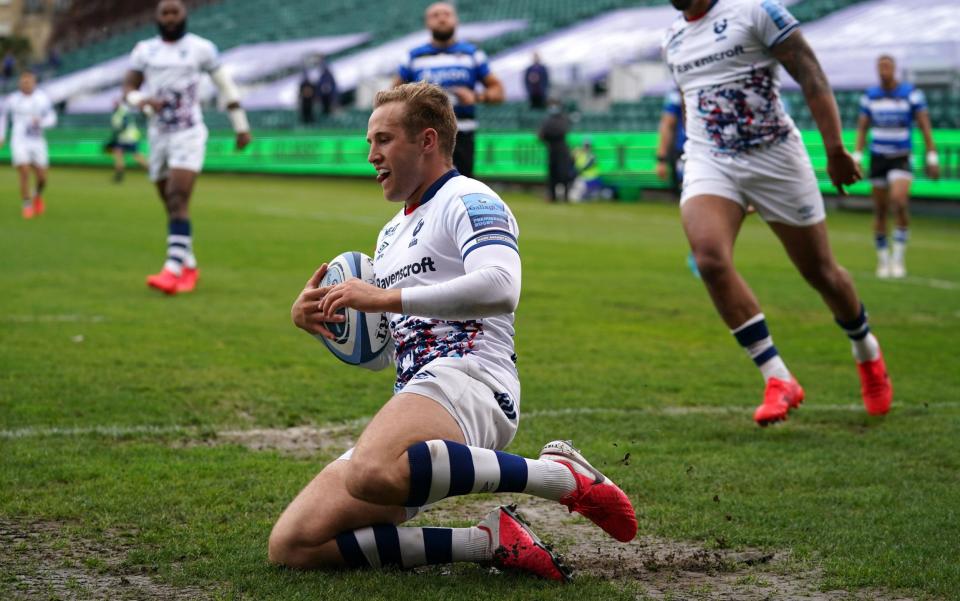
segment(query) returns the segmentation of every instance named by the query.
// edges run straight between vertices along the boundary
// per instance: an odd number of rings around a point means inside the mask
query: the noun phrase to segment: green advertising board
[[[285,130],[255,132],[255,140],[245,151],[238,153],[233,149],[233,136],[228,132],[212,132],[208,143],[205,170],[216,171],[335,176],[373,177],[373,170],[367,161],[367,146],[363,133]],[[628,197],[636,195],[640,189],[665,188],[666,184],[655,177],[656,132],[571,134],[568,142],[574,146],[587,137],[591,140],[602,175]],[[490,132],[477,134],[475,171],[478,177],[502,181],[541,182],[545,180],[547,168],[545,149],[533,133]],[[109,131],[53,129],[48,135],[51,162],[56,165],[112,165],[112,159],[102,150]],[[942,178],[935,182],[924,177],[917,161],[914,197],[960,199],[960,130],[939,130],[935,134],[941,157]],[[803,131],[803,136],[824,192],[833,191],[825,172],[826,159],[817,131]],[[869,194],[869,184],[864,181],[850,188],[852,194]],[[848,148],[852,148],[854,131],[846,131],[845,136]],[[0,160],[9,160],[9,144],[0,151]],[[914,148],[923,149],[922,141],[917,137]]]

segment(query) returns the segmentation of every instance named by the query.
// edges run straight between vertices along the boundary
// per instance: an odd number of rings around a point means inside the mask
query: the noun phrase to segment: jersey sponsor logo
[[[433,272],[437,271],[434,261],[431,257],[424,257],[418,262],[414,262],[404,266],[383,278],[376,277],[376,285],[381,288],[385,289],[410,276],[428,272]]]
[[[376,258],[378,260],[382,259],[384,251],[389,247],[390,243],[385,239],[381,244],[379,248],[377,249]]]
[[[465,194],[461,199],[465,206],[474,231],[495,227],[509,230],[509,216],[505,206],[502,201],[482,193]]]
[[[435,374],[426,369],[422,369],[414,376],[413,376],[412,380],[424,380],[430,378],[436,378]]]
[[[472,84],[474,81],[473,74],[470,69],[459,67],[453,67],[449,68],[440,68],[424,70],[421,77],[421,80],[443,86],[448,86],[460,83],[467,84]]]
[[[681,64],[670,64],[671,68],[675,73],[680,74],[718,62],[739,56],[745,53],[745,49],[742,45],[738,45],[733,48],[731,48],[704,56],[693,61]]]
[[[399,223],[395,225],[387,228],[385,228],[383,233],[384,237],[389,237],[396,233],[396,232],[399,227]]]
[[[713,32],[719,36],[727,29],[728,24],[727,19],[723,19],[722,21],[718,21],[713,23]],[[725,38],[725,36],[716,38],[718,41]]]
[[[776,26],[781,30],[792,24],[793,20],[791,16],[781,4],[775,0],[763,0],[762,6]]]
[[[422,229],[424,225],[424,220],[420,219],[418,223],[412,233],[412,237],[416,237],[418,234]]]

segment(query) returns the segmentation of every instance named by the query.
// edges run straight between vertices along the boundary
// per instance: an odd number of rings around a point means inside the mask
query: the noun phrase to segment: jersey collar
[[[701,19],[708,14],[711,9],[717,4],[718,0],[713,0],[704,12],[692,18],[687,18],[684,15],[684,19],[688,22],[693,22],[697,21]]]
[[[404,207],[404,215],[408,215],[415,211],[416,209],[430,201],[443,186],[452,178],[461,174],[455,169],[451,169],[435,181],[424,193],[420,201],[416,204],[410,207]]]

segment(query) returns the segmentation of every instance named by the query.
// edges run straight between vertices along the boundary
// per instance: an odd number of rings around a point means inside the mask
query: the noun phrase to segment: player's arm
[[[670,149],[674,143],[678,119],[672,112],[664,111],[661,116],[658,128],[658,144],[656,152],[656,173],[659,179],[666,180],[669,174],[668,165],[670,153]]]
[[[827,170],[833,184],[840,194],[846,194],[844,186],[850,185],[862,178],[861,172],[853,158],[844,148],[841,135],[842,131],[838,108],[828,81],[814,53],[800,31],[794,31],[791,35],[771,48],[772,54],[786,69],[791,76],[799,83],[805,99],[822,137],[828,160]]]
[[[477,102],[487,104],[498,104],[503,102],[505,98],[505,93],[503,85],[500,79],[492,73],[488,73],[481,81],[485,89],[478,95]]]
[[[249,122],[245,111],[240,104],[240,92],[227,69],[221,65],[211,71],[210,75],[225,103],[229,119],[236,136],[236,150],[243,150],[252,140]]]
[[[9,112],[7,102],[5,102],[3,107],[0,111],[0,148],[5,144],[6,138],[6,134],[8,129],[10,117],[9,116]]]
[[[925,108],[916,112],[916,120],[924,139],[926,151],[925,162],[926,174],[933,179],[938,179],[940,175],[939,164],[939,158],[932,132],[932,125],[928,111]]]
[[[861,114],[858,118],[855,145],[853,156],[854,160],[858,165],[862,165],[863,151],[866,145],[867,132],[868,132],[870,125],[870,119],[867,115]]]
[[[46,129],[56,126],[58,121],[57,114],[49,100],[42,114],[39,124],[41,128]]]

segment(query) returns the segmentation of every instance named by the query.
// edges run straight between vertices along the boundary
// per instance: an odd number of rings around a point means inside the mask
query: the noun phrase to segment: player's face
[[[19,80],[19,88],[22,93],[30,95],[35,89],[36,87],[36,79],[34,75],[28,73],[21,76]]]
[[[411,141],[402,126],[402,119],[406,108],[402,103],[394,102],[379,106],[372,114],[368,123],[367,141],[370,147],[367,160],[377,169],[377,180],[383,189],[385,199],[392,201],[405,201],[411,198],[424,181],[422,151],[419,142],[421,135]]]
[[[178,39],[182,34],[186,18],[186,11],[185,7],[180,0],[162,0],[157,8],[157,25],[166,39]]]
[[[892,60],[884,59],[879,61],[878,62],[878,74],[881,82],[886,83],[893,82],[895,78],[895,64]]]
[[[443,3],[437,3],[430,6],[427,10],[425,17],[426,27],[433,35],[434,39],[441,41],[445,41],[451,39],[455,32],[458,22],[457,16],[453,8],[449,4]]]

